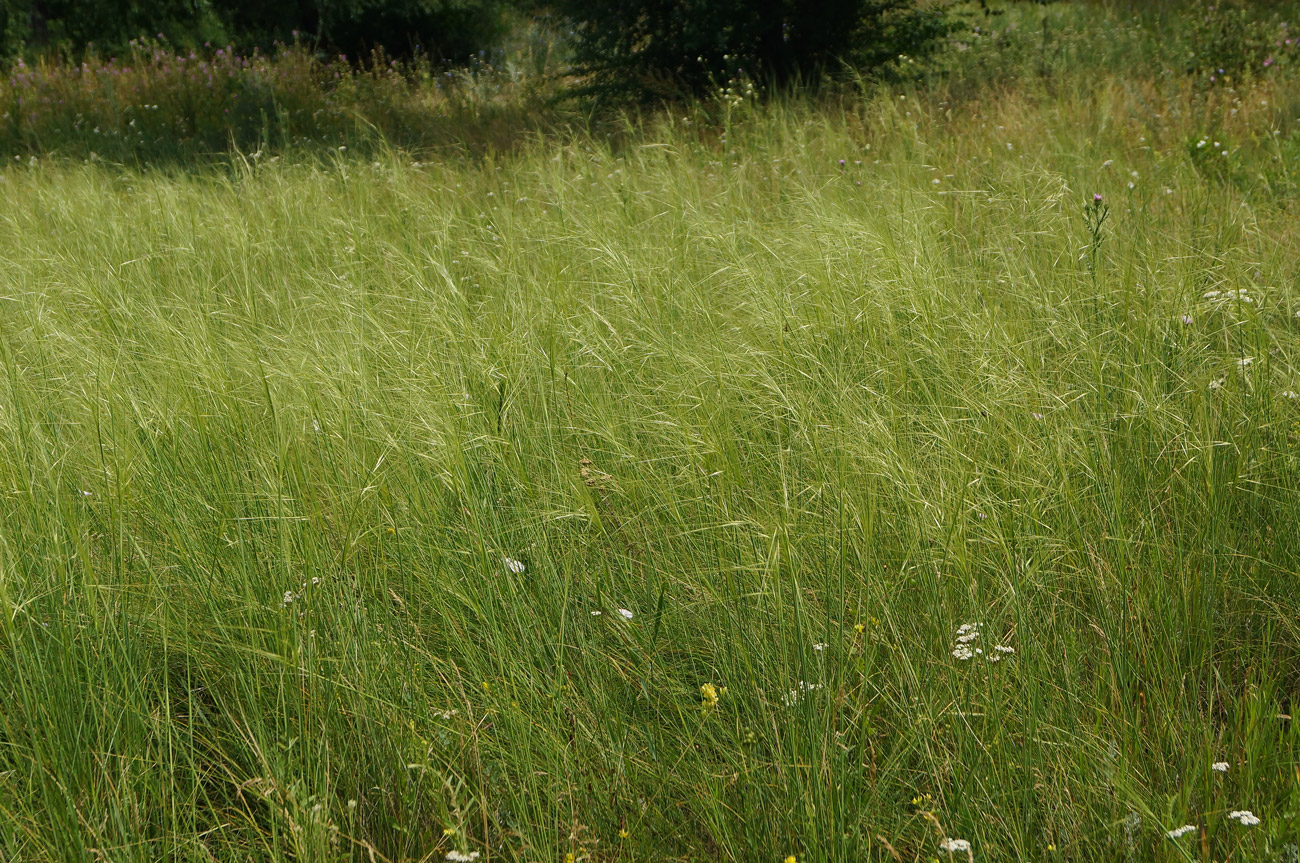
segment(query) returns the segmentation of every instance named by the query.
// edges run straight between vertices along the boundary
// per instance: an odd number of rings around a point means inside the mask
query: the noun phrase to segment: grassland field
[[[0,173],[0,861],[785,861],[1297,861],[1300,823],[1300,287],[1300,86],[1282,72],[1211,87],[1116,60],[1006,77],[896,81],[820,98],[735,99],[626,116],[618,136],[554,129],[494,153],[419,153],[376,141],[347,150],[262,152],[192,169],[24,151]],[[1084,16],[1097,51],[1122,51],[1135,24],[1111,6]]]

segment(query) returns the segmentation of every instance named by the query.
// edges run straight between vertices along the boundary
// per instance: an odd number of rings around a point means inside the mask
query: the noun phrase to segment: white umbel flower
[[[1196,826],[1188,824],[1168,831],[1166,833],[1167,838],[1174,840],[1181,838],[1183,836],[1196,831]]]
[[[504,563],[507,569],[511,572],[517,574],[523,573],[526,568],[525,564],[522,562],[509,557],[504,557]]]
[[[1255,826],[1261,823],[1261,819],[1249,810],[1234,810],[1227,815],[1228,819],[1237,821],[1243,826]]]
[[[1211,770],[1222,773],[1226,773],[1230,767],[1228,762],[1221,761],[1212,763]]]
[[[969,853],[971,849],[970,842],[964,839],[946,838],[939,843],[939,850],[951,853]]]

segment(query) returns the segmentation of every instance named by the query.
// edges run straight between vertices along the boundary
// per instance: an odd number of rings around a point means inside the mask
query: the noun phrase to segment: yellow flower
[[[712,709],[717,706],[719,699],[719,693],[717,688],[711,683],[706,683],[699,688],[702,696],[702,708],[706,710]]]
[[[565,863],[575,863],[575,855],[571,852],[566,854],[564,859]]]
[[[798,863],[797,859],[795,855],[790,855],[785,858],[784,863]]]
[[[1054,843],[1050,843],[1047,847],[1048,851],[1053,853],[1057,851],[1057,847]]]
[[[618,835],[620,839],[627,839],[631,836],[629,832],[625,827],[619,830]]]
[[[865,629],[865,625],[860,622],[855,625],[855,631],[859,634],[863,633]]]
[[[443,830],[443,836],[450,837],[455,835],[458,830],[454,827],[448,827]]]

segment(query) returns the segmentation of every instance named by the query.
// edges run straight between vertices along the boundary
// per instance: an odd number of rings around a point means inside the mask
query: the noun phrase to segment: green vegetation
[[[0,57],[56,53],[81,58],[125,51],[134,40],[157,37],[188,49],[235,40],[244,49],[306,39],[326,50],[366,53],[376,48],[403,55],[422,54],[444,60],[462,61],[499,43],[506,25],[509,0],[212,0],[0,0]]]
[[[0,174],[0,750],[0,858],[17,861],[570,860],[917,861],[977,861],[1295,861],[1300,834],[1300,481],[1300,95],[1283,36],[1264,62],[1200,67],[1187,59],[1216,32],[1247,51],[1267,28],[1168,24],[1094,6],[1023,5],[986,20],[937,65],[820,98],[735,96],[622,119],[617,136],[584,131],[566,108],[473,148],[345,130],[322,146],[262,139],[265,149],[195,162],[82,156],[78,129],[7,151]],[[500,89],[459,102],[469,118],[506,117],[527,99]]]

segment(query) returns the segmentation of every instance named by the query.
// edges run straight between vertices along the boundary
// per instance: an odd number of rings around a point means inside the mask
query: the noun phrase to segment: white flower
[[[951,655],[957,659],[963,661],[973,658],[974,652],[968,647],[964,645],[960,645],[953,649]]]
[[[287,606],[291,604],[296,598],[294,592],[290,590],[286,590],[283,597],[283,605]]]
[[[504,561],[505,565],[510,572],[517,574],[524,572],[526,568],[525,564],[522,562],[505,556]]]
[[[1238,360],[1237,364],[1240,369],[1245,369],[1253,363],[1254,359],[1253,357],[1245,357]]]
[[[939,843],[939,850],[948,852],[949,854],[956,853],[969,852],[971,848],[969,841],[963,839],[945,838]]]
[[[808,683],[804,681],[800,681],[794,689],[789,690],[786,694],[782,696],[782,702],[785,706],[790,707],[798,704],[802,698],[804,693],[810,692],[824,688],[824,684],[818,683]]]
[[[1218,390],[1222,388],[1224,384],[1224,382],[1222,378],[1211,380],[1207,388],[1212,391]]]
[[[1014,655],[1016,650],[1012,647],[1001,645],[995,645],[993,648],[994,653],[989,654],[987,658],[989,662],[997,662],[1006,656]]]
[[[1300,398],[1300,393],[1290,390],[1286,390],[1281,393],[1282,397],[1289,399],[1295,399]]]
[[[593,616],[601,616],[603,612],[599,610],[594,610],[589,613]]]
[[[817,643],[812,645],[812,649],[819,652],[824,651],[828,644],[825,643]]]
[[[475,851],[466,853],[455,850],[446,853],[445,860],[455,863],[471,863],[479,858],[481,852]]]
[[[1231,820],[1236,820],[1243,826],[1254,826],[1261,823],[1261,819],[1249,810],[1235,810],[1229,813],[1227,817]]]
[[[1211,770],[1218,772],[1225,773],[1229,770],[1229,762],[1220,762],[1214,762],[1211,766]]]
[[[957,631],[957,635],[961,636],[974,631],[983,624],[975,621],[975,623],[968,623],[960,625]]]
[[[1189,824],[1166,832],[1166,836],[1170,839],[1176,840],[1189,833],[1196,831],[1196,826]]]
[[[1199,141],[1196,145],[1198,149],[1202,148],[1206,146],[1207,141],[1203,139]]]
[[[978,631],[972,631],[962,635],[957,636],[955,640],[957,644],[967,644],[979,638],[979,634]]]
[[[629,620],[633,619],[634,615],[632,611],[624,608],[619,608],[618,613],[625,618]]]

